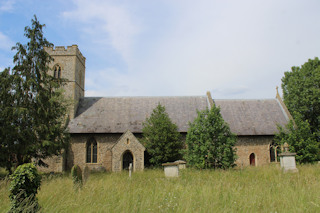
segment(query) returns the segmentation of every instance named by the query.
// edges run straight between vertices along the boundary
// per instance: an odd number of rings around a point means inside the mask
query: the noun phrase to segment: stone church
[[[188,123],[193,121],[197,115],[197,111],[212,107],[214,104],[220,107],[223,118],[229,125],[232,132],[236,134],[238,138],[236,146],[238,159],[235,163],[239,166],[257,166],[267,164],[275,160],[276,153],[273,147],[273,138],[277,130],[277,125],[285,126],[291,117],[278,92],[275,99],[247,100],[222,100],[212,99],[210,92],[202,96],[160,97],[85,97],[85,63],[86,59],[79,50],[77,44],[66,47],[47,48],[46,50],[54,59],[51,65],[52,73],[55,77],[68,79],[65,89],[66,95],[72,99],[74,103],[70,110],[70,116],[71,120],[68,127],[71,135],[70,147],[60,156],[45,159],[49,168],[40,168],[46,172],[60,172],[70,168],[75,164],[81,167],[87,166],[92,170],[120,171],[127,168],[129,163],[133,164],[134,171],[144,170],[144,158],[145,148],[139,141],[142,136],[142,124],[159,103],[165,106],[166,110],[173,122],[177,124],[179,131],[185,140],[188,127]]]

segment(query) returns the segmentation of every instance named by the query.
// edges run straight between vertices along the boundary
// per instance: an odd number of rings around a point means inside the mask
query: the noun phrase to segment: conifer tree
[[[159,104],[153,111],[150,117],[145,120],[147,121],[143,123],[143,141],[147,151],[150,156],[149,160],[152,165],[156,166],[160,166],[162,163],[174,161],[179,159],[181,150],[183,146],[180,133],[178,131],[177,125],[172,122],[165,110],[165,107]]]
[[[203,169],[206,168],[217,168],[226,169],[235,166],[235,162],[236,158],[234,146],[236,142],[236,135],[232,134],[228,125],[223,119],[220,113],[220,108],[214,105],[210,110],[208,109],[202,111],[198,111],[198,115],[196,119],[191,123],[189,129],[187,133],[186,142],[185,158],[188,164],[197,168]]]
[[[0,92],[0,97],[5,97],[1,102],[1,107],[5,107],[0,111],[0,121],[3,128],[0,135],[1,151],[8,151],[12,158],[9,162],[8,168],[14,164],[17,166],[29,162],[33,159],[40,160],[39,163],[43,163],[40,159],[59,154],[62,148],[64,148],[68,141],[68,135],[66,131],[67,119],[66,114],[68,107],[68,102],[64,99],[62,87],[64,79],[55,79],[49,72],[49,63],[53,60],[43,48],[54,46],[44,38],[42,29],[45,25],[40,24],[35,15],[31,27],[25,27],[25,36],[28,40],[26,45],[19,43],[12,49],[17,51],[13,59],[14,67],[10,73],[7,69],[0,74],[0,81],[5,83],[6,86]],[[5,156],[5,160],[1,158],[2,164],[9,159]]]
[[[0,128],[0,167],[5,167],[11,174],[12,161],[13,161],[12,157],[13,157],[10,153],[14,144],[9,141],[15,141],[16,133],[16,127],[12,123],[14,116],[12,108],[14,107],[14,102],[12,92],[11,93],[12,87],[12,83],[13,79],[10,73],[10,69],[6,69],[0,73]]]

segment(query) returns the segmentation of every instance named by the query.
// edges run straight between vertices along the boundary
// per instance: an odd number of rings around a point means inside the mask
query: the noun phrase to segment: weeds
[[[117,173],[93,173],[80,191],[74,191],[71,177],[67,175],[43,179],[42,187],[37,196],[43,212],[320,212],[320,165],[306,165],[298,167],[299,173],[283,174],[277,166],[272,165],[265,167],[254,167],[241,170],[196,170],[192,169],[182,170],[180,178],[165,178],[161,169],[133,173],[132,178],[128,178],[127,172]],[[10,202],[8,198],[8,186],[5,181],[0,181],[0,212],[4,212],[9,209]]]

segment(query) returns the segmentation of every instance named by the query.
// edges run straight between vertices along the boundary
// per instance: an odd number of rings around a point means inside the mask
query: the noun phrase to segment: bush
[[[36,212],[40,209],[38,203],[36,196],[37,192],[40,187],[41,181],[41,177],[38,172],[34,164],[28,163],[19,166],[10,177],[11,181],[10,186],[10,193],[9,197],[11,201],[11,208],[8,212]]]
[[[82,186],[82,173],[81,169],[78,165],[74,165],[71,170],[71,174],[73,182],[75,188],[78,188]]]

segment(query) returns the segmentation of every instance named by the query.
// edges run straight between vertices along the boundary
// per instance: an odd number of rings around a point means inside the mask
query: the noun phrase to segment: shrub
[[[82,173],[81,169],[78,165],[74,165],[71,170],[71,174],[73,182],[75,188],[78,188],[82,186]]]
[[[11,208],[8,212],[36,212],[40,209],[38,203],[36,196],[37,192],[40,187],[41,181],[41,177],[36,168],[34,164],[28,163],[19,166],[10,177],[11,181],[9,190],[10,190],[9,197],[11,201]]]

